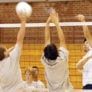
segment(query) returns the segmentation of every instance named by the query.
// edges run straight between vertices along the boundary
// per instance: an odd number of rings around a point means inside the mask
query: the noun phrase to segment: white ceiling
[[[81,0],[47,0],[50,1],[83,1]]]
[[[19,2],[23,1],[32,2],[42,2],[47,0],[0,0],[0,3],[8,3],[12,2],[10,3],[15,2]]]
[[[0,0],[0,3],[10,3],[23,1],[32,2],[44,2],[48,1],[51,2],[64,1],[82,1],[80,0]]]

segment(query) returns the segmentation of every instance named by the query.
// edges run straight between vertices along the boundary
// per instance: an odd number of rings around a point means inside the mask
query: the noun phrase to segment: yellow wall
[[[32,44],[28,45],[30,44],[25,44],[23,48],[21,57],[20,62],[21,69],[22,71],[23,79],[25,79],[24,72],[25,68],[30,67],[32,67],[34,65],[38,66],[40,71],[39,77],[46,85],[46,82],[44,76],[44,68],[42,64],[40,58],[41,60],[41,56],[43,51],[44,45],[42,44]],[[76,88],[82,88],[82,76],[80,72],[79,73],[77,69],[76,71],[76,64],[79,60],[85,53],[83,51],[82,44],[68,44],[67,46],[70,53],[69,60],[69,72],[70,80],[72,83],[75,89]],[[5,44],[8,48],[14,45],[12,44]]]

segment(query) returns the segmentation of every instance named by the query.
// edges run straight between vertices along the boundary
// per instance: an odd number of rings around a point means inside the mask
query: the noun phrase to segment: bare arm
[[[12,47],[7,50],[9,54],[14,48],[15,47],[13,47]]]
[[[60,46],[67,48],[66,47],[65,40],[64,36],[63,31],[59,25],[59,24],[60,23],[56,24],[56,28],[57,28],[58,35],[60,42]]]
[[[92,58],[92,56],[90,56],[86,58],[83,58],[77,63],[76,68],[80,70],[82,70],[84,65],[85,65],[88,60]]]
[[[89,30],[88,26],[84,25],[83,28],[84,36],[87,40],[90,46],[92,47],[92,36],[90,31]],[[77,18],[82,22],[86,22],[85,19],[84,15],[78,15]]]
[[[51,15],[52,21],[55,25],[57,29],[58,36],[60,41],[60,46],[67,48],[66,47],[66,46],[64,34],[62,29],[59,24],[59,18],[57,13],[52,13]]]
[[[49,25],[50,21],[50,17],[49,17],[46,23],[45,32],[45,45],[46,47],[49,43],[50,45],[50,29]]]
[[[19,17],[21,21],[21,26],[18,33],[17,38],[17,43],[22,49],[23,43],[23,42],[25,34],[25,29],[26,17],[25,15],[21,14]]]

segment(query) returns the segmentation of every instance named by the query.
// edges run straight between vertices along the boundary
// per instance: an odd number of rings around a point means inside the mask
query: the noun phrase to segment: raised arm
[[[51,19],[50,16],[47,20],[45,30],[45,45],[46,47],[49,43],[50,45],[50,29],[49,24]]]
[[[84,25],[83,28],[84,36],[88,42],[91,47],[92,47],[92,36],[90,31],[89,30],[88,26]],[[86,22],[85,19],[84,15],[81,15],[81,14],[77,16],[77,19],[81,21],[82,22]]]
[[[53,23],[54,23],[57,29],[58,37],[59,37],[60,45],[61,46],[66,48],[66,46],[64,34],[62,29],[59,24],[59,19],[58,14],[54,12],[54,13],[51,14],[51,18]]]
[[[15,47],[13,47],[12,47],[7,50],[9,54],[14,48]]]
[[[26,19],[26,15],[25,15],[21,13],[19,16],[21,22],[21,26],[18,33],[17,38],[17,42],[16,42],[22,49],[23,43],[23,42],[25,34],[25,27]]]
[[[88,60],[92,58],[92,54],[91,56],[84,58],[83,58],[77,63],[76,68],[79,70],[83,70],[83,66],[85,65]]]

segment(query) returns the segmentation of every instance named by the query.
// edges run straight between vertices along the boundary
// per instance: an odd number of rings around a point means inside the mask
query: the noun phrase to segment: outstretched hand
[[[81,14],[77,15],[76,18],[80,21],[85,21],[85,16]]]
[[[51,20],[53,23],[58,24],[59,22],[59,20],[58,13],[55,12],[50,14]]]
[[[26,14],[22,13],[21,11],[19,15],[18,13],[18,16],[21,22],[26,22],[27,19]]]

